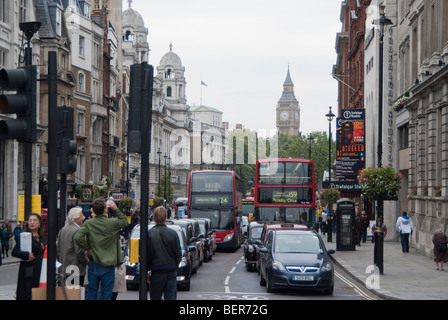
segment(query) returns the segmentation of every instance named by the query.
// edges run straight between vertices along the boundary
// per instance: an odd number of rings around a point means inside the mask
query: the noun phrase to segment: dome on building
[[[145,29],[145,24],[142,16],[136,11],[130,7],[123,12],[122,21],[123,25],[123,29],[129,28],[133,28],[135,30],[144,32],[146,28]]]
[[[161,67],[170,66],[174,68],[182,68],[182,63],[180,57],[172,51],[173,46],[174,45],[170,44],[170,51],[167,53],[161,58],[159,66]]]

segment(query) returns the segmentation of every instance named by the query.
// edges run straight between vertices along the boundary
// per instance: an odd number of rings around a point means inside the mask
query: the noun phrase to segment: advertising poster
[[[336,126],[337,133],[336,140],[336,175],[341,178],[350,179],[355,179],[359,172],[365,165],[365,109],[347,109],[342,112],[342,117],[337,119]]]

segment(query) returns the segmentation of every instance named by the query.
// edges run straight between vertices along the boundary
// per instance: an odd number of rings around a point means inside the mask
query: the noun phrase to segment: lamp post
[[[157,153],[158,155],[158,181],[159,179],[158,184],[158,191],[160,194],[160,174],[161,164],[161,160],[160,156],[162,153],[159,148]]]
[[[311,159],[311,151],[312,143],[314,139],[311,134],[310,134],[308,138],[309,142],[309,159]]]
[[[335,116],[336,115],[332,113],[332,108],[330,105],[329,110],[329,112],[324,116],[326,116],[328,121],[329,121],[329,158],[328,166],[329,172],[329,188],[331,188],[331,141],[332,137],[331,130],[331,125],[332,121]],[[330,214],[331,210],[329,205],[328,207],[327,226],[327,240],[328,242],[332,242],[332,222]]]
[[[378,160],[378,168],[382,168],[382,133],[383,101],[383,60],[384,30],[386,25],[393,25],[392,21],[385,16],[385,5],[381,4],[379,7],[379,18],[372,23],[380,26],[379,40],[379,56],[378,60],[379,64],[378,83],[378,144],[377,148]],[[383,208],[384,200],[380,197],[377,198],[377,213],[376,226],[374,234],[375,243],[374,252],[374,264],[378,267],[380,274],[383,274],[383,241],[384,241],[382,228],[383,222]]]
[[[166,188],[167,187],[166,184],[166,161],[168,157],[165,152],[165,155],[163,156],[165,160],[164,163],[164,205],[166,206],[167,195]]]

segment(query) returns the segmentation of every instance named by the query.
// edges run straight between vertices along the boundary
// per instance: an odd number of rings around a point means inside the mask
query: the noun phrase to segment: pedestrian
[[[445,235],[441,229],[437,229],[432,237],[432,241],[434,245],[433,251],[434,253],[434,260],[436,263],[436,270],[444,271],[443,267],[443,264],[447,262],[448,262],[448,252],[447,247],[448,239],[447,235]],[[441,266],[440,269],[439,269],[439,262]]]
[[[322,207],[319,203],[316,209],[317,221],[317,225],[316,232],[319,233],[319,229],[321,229],[322,221]]]
[[[9,254],[10,238],[13,236],[8,228],[6,223],[3,223],[2,226],[0,233],[1,242],[2,252],[2,258],[8,257],[9,257],[8,252]]]
[[[62,265],[62,274],[74,281],[69,283],[72,285],[78,285],[83,286],[86,273],[86,269],[89,262],[85,250],[81,249],[76,243],[74,239],[76,234],[82,226],[85,218],[81,207],[73,207],[67,215],[65,226],[59,231],[57,242],[57,254],[59,261]]]
[[[165,223],[167,218],[167,211],[163,206],[159,206],[154,211],[154,220],[156,225],[148,231],[148,268],[151,272],[150,287],[150,296],[151,300],[161,300],[163,294],[165,300],[177,300],[177,268],[181,260],[181,252],[179,240],[177,233],[173,230],[167,227]]]
[[[322,216],[321,231],[324,236],[327,230],[327,219],[329,210],[327,207],[327,209],[322,211]]]
[[[370,222],[365,211],[362,211],[361,218],[361,222],[363,227],[362,234],[362,242],[365,243],[366,243],[367,237],[367,231],[370,225]]]
[[[375,243],[375,234],[376,224],[376,220],[372,225],[371,229],[372,237],[372,243]],[[386,238],[388,232],[388,228],[387,227],[383,222],[381,227],[383,234],[383,239]]]
[[[406,212],[403,212],[402,216],[397,219],[396,225],[396,229],[400,234],[401,239],[402,251],[404,253],[408,253],[409,251],[409,236],[412,235],[413,231],[413,225],[412,220],[408,217]]]
[[[359,213],[357,213],[355,217],[355,244],[359,246],[361,245],[361,239],[363,227]]]
[[[13,234],[15,242],[18,242],[18,238],[19,238],[22,231],[22,227],[21,222],[17,222],[16,226],[13,231]]]
[[[41,216],[36,213],[31,213],[28,218],[25,231],[30,232],[32,236],[31,243],[31,252],[21,251],[20,238],[19,238],[14,247],[11,255],[20,259],[21,259],[19,267],[16,297],[17,300],[31,300],[32,296],[32,288],[36,288],[39,287],[40,278],[43,256],[46,244],[46,240],[41,231],[42,223]]]
[[[75,235],[75,242],[80,248],[89,252],[91,257],[88,266],[88,300],[97,300],[99,287],[101,283],[102,300],[111,300],[115,276],[115,266],[119,265],[123,263],[119,238],[119,230],[127,226],[128,222],[126,216],[122,213],[114,202],[101,197],[94,200],[92,206],[94,217],[85,221],[83,225]],[[111,218],[108,217],[109,209],[110,209],[112,214]]]

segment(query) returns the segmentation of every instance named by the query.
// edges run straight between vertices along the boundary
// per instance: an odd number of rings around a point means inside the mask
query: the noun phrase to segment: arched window
[[[171,69],[168,69],[165,74],[165,79],[171,79]]]
[[[167,94],[166,92],[167,97],[171,97],[172,95],[172,88],[170,87],[167,88]]]

